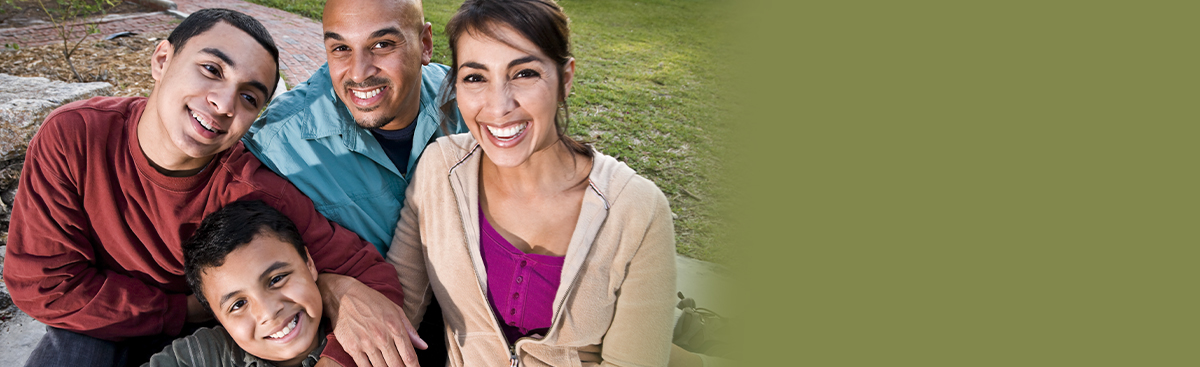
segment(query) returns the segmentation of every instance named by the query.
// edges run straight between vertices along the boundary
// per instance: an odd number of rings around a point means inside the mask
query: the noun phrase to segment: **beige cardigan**
[[[554,297],[552,325],[544,339],[521,338],[510,348],[486,299],[487,277],[480,251],[478,208],[479,169],[482,151],[469,133],[440,138],[426,148],[415,171],[415,179],[407,189],[405,204],[387,258],[396,268],[404,290],[404,311],[414,326],[419,324],[432,295],[436,295],[444,314],[450,366],[508,366],[515,358],[523,366],[666,366],[671,348],[675,286],[674,239],[672,219],[667,200],[654,184],[614,158],[596,152],[579,218],[565,255],[561,284]]]

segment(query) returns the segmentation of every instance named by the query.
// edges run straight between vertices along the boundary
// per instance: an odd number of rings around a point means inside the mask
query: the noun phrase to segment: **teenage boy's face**
[[[152,75],[156,81],[156,90],[152,98],[165,140],[159,147],[168,155],[198,159],[204,159],[232,147],[242,137],[266,103],[275,84],[276,65],[269,53],[247,33],[225,22],[217,22],[212,28],[187,40],[178,52],[167,42],[160,43],[152,57]]]
[[[223,265],[203,270],[201,277],[203,292],[216,317],[240,347],[248,353],[284,366],[299,364],[319,342],[317,331],[322,315],[321,297],[315,282],[317,272],[311,261],[304,261],[293,246],[269,234],[257,234],[253,240],[226,255]]]

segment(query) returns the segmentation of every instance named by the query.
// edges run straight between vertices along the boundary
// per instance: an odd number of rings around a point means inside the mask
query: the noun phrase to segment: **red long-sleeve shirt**
[[[29,145],[13,210],[3,276],[15,302],[26,313],[48,325],[108,340],[155,334],[179,335],[186,316],[188,287],[183,275],[182,242],[191,236],[204,216],[236,200],[262,200],[290,218],[296,225],[310,251],[319,272],[351,275],[398,304],[402,304],[401,287],[394,268],[385,262],[369,243],[320,215],[306,195],[264,166],[240,144],[217,155],[201,173],[188,177],[166,177],[150,166],[138,143],[136,128],[147,99],[100,97],[68,104],[52,112]],[[325,354],[345,365],[354,365],[331,332]]]

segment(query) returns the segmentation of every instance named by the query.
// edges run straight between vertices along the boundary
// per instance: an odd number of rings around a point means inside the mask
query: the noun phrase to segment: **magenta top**
[[[503,331],[509,343],[514,343],[520,337],[531,336],[538,338],[544,337],[551,325],[553,312],[552,307],[555,295],[560,283],[564,257],[524,253],[502,237],[490,224],[480,208],[481,253],[487,274],[488,294],[493,312],[498,316]]]

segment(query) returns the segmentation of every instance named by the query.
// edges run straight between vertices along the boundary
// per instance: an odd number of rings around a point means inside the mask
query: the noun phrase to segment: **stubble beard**
[[[372,119],[368,118],[354,118],[357,125],[364,129],[376,129],[381,127],[385,125],[394,120],[395,120],[396,116],[392,116],[388,117],[381,117]]]
[[[377,76],[372,76],[360,83],[355,83],[351,81],[344,82],[344,87],[351,96],[353,92],[348,91],[351,88],[368,88],[382,86],[390,86],[389,90],[394,88],[388,79]],[[364,129],[376,129],[381,127],[396,119],[397,115],[387,116],[387,115],[374,118],[354,116],[357,125]],[[357,106],[351,105],[353,109],[360,113],[370,113],[380,108],[379,105],[367,108],[361,108]]]

